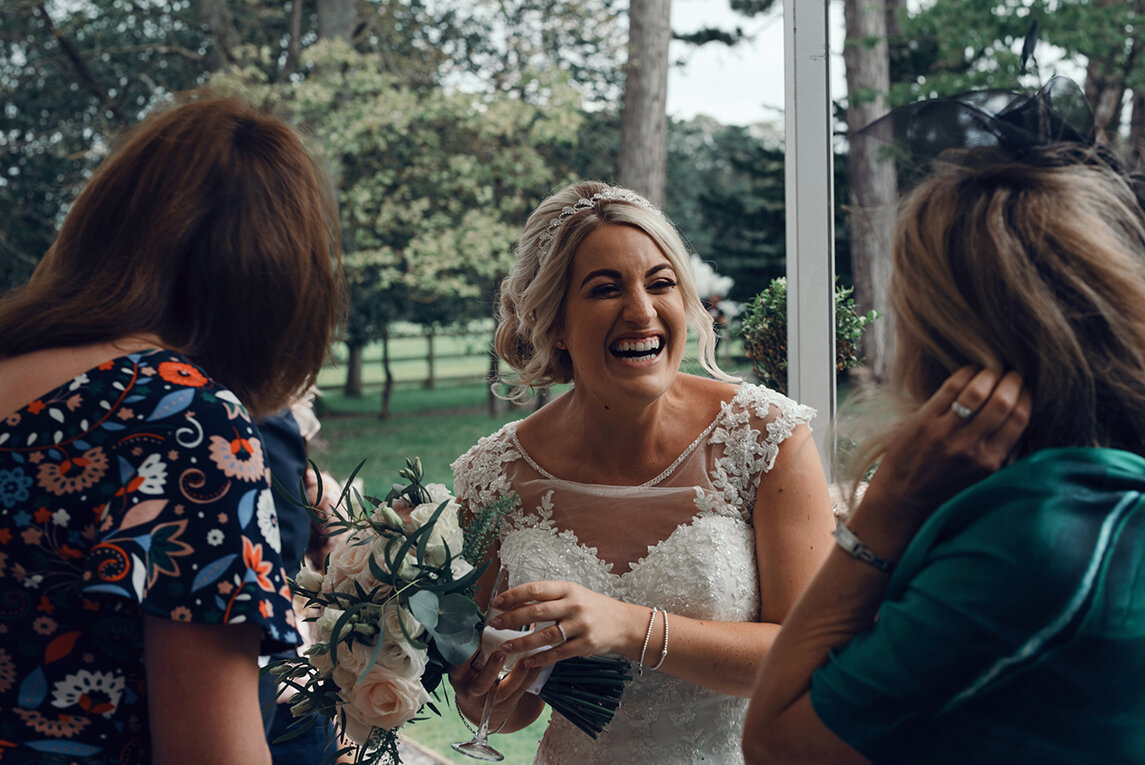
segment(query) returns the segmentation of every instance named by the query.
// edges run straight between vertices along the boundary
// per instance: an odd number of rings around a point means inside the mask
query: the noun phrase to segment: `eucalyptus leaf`
[[[408,601],[408,606],[415,619],[432,632],[438,626],[439,618],[439,598],[434,592],[427,590],[420,590],[410,597]]]

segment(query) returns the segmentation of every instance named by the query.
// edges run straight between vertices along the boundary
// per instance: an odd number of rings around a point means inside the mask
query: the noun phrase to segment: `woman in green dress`
[[[914,414],[876,446],[882,461],[862,501],[835,534],[840,542],[787,620],[762,669],[744,728],[748,763],[1145,763],[1145,401],[1145,218],[1131,177],[1064,112],[1062,98],[1077,107],[1076,86],[1055,79],[1040,93],[995,114],[963,101],[924,115],[921,106],[909,115],[917,124],[975,125],[996,140],[964,140],[965,150],[945,153],[902,205],[893,246],[892,300],[898,327],[896,382]],[[968,464],[944,461],[955,451],[1002,468],[985,478]]]

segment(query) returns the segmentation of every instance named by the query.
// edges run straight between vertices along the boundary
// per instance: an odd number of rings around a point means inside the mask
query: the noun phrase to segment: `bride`
[[[491,621],[492,627],[509,628],[546,620],[553,625],[503,645],[483,666],[463,665],[451,673],[459,710],[475,721],[508,655],[552,646],[526,658],[497,686],[491,730],[516,731],[538,718],[544,702],[526,691],[541,667],[572,656],[618,655],[631,660],[633,676],[610,728],[594,740],[555,714],[541,742],[535,763],[741,762],[741,726],[756,672],[786,615],[821,563],[832,543],[833,515],[822,468],[807,423],[815,412],[767,388],[738,382],[715,366],[712,324],[696,293],[682,240],[662,214],[636,193],[597,182],[573,183],[543,202],[529,219],[518,245],[516,267],[503,283],[496,350],[516,370],[521,391],[572,381],[572,389],[527,418],[484,438],[453,464],[457,496],[473,510],[512,493],[520,499],[503,523],[483,587],[486,599],[499,565],[508,567],[511,589],[494,602],[504,613]],[[698,336],[701,364],[716,380],[680,372],[690,327]]]

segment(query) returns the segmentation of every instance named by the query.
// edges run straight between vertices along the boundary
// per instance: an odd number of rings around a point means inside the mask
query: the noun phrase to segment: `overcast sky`
[[[687,118],[700,114],[707,114],[726,124],[743,125],[761,121],[782,120],[784,67],[783,45],[784,41],[782,12],[779,7],[767,15],[749,19],[730,12],[728,0],[672,0],[672,29],[683,34],[709,25],[730,29],[740,25],[751,38],[732,48],[716,43],[710,43],[697,49],[679,42],[672,42],[671,60],[686,60],[686,66],[670,69],[667,99],[667,111],[674,118]],[[845,91],[841,51],[843,37],[841,3],[831,3],[832,99],[838,99]]]

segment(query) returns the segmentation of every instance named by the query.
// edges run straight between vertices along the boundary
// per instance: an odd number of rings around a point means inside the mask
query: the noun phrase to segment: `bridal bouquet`
[[[486,564],[476,569],[469,561],[483,560],[502,518],[516,500],[511,496],[478,511],[464,533],[459,524],[459,504],[442,484],[423,484],[420,460],[413,458],[399,474],[405,483],[396,485],[383,499],[363,495],[353,486],[353,474],[325,522],[331,534],[343,537],[328,555],[324,575],[304,567],[290,587],[303,600],[313,626],[313,642],[302,655],[274,663],[269,671],[294,692],[291,713],[300,720],[285,733],[283,740],[305,733],[315,722],[315,716],[334,720],[340,733],[359,745],[358,762],[398,762],[398,729],[426,708],[438,714],[431,698],[449,667],[465,663],[479,648],[483,617],[472,595]],[[626,661],[596,658],[560,661],[538,695],[593,737],[610,722],[628,677]]]
[[[430,698],[448,667],[466,662],[479,646],[482,615],[471,594],[483,569],[475,569],[462,554],[465,543],[458,516],[459,506],[443,484],[423,484],[420,461],[414,459],[399,474],[407,483],[395,486],[383,499],[362,495],[349,481],[326,522],[331,534],[344,536],[328,555],[325,574],[304,568],[291,583],[292,592],[304,599],[314,625],[313,643],[301,656],[277,662],[270,671],[296,692],[291,710],[296,718],[315,710],[323,717],[336,720],[339,731],[361,747],[360,761],[397,760],[397,730],[427,706],[436,713]],[[493,526],[510,505],[506,501],[481,511],[478,525]],[[301,735],[308,727],[305,723],[287,734]]]

